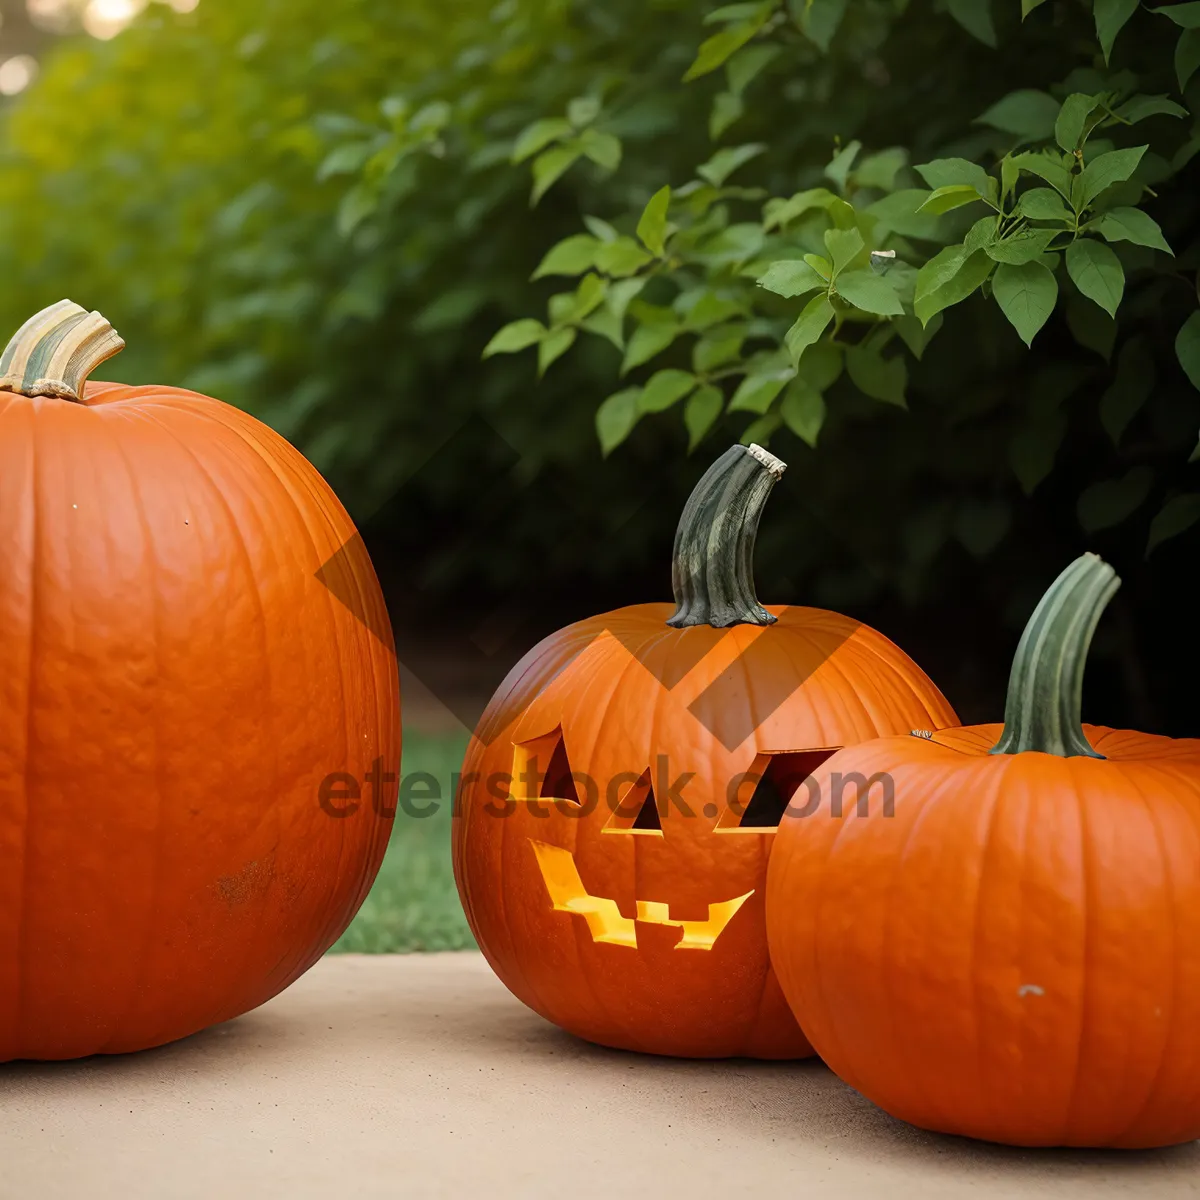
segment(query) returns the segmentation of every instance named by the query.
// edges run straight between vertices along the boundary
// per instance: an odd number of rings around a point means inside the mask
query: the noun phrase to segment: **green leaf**
[[[356,141],[343,143],[335,147],[323,161],[318,169],[316,178],[320,181],[339,175],[357,173],[376,150],[371,142]]]
[[[766,412],[787,383],[796,375],[793,369],[771,371],[746,375],[737,389],[730,403],[730,411],[750,411],[760,415]]]
[[[1200,67],[1200,29],[1187,29],[1179,36],[1174,56],[1174,63],[1180,92],[1184,91],[1192,77]]]
[[[897,173],[908,163],[908,151],[902,147],[893,147],[868,156],[861,161],[853,172],[855,182],[858,187],[870,187],[885,191],[892,191]]]
[[[1145,552],[1147,557],[1161,543],[1183,533],[1200,519],[1200,494],[1192,493],[1184,493],[1173,497],[1166,502],[1151,523]]]
[[[807,190],[796,194],[786,200],[774,199],[768,202],[764,209],[764,232],[777,227],[782,228],[798,217],[814,209],[828,209],[837,198],[829,189],[821,187]]]
[[[739,440],[742,445],[758,444],[765,447],[769,444],[769,440],[782,424],[782,418],[776,410],[756,419],[746,429]]]
[[[594,267],[613,277],[625,277],[633,274],[652,261],[651,257],[632,237],[622,236],[613,242],[597,244]]]
[[[535,158],[532,169],[534,184],[531,195],[531,205],[536,205],[549,188],[575,163],[582,154],[582,150],[576,145],[557,147],[544,151]]]
[[[739,99],[748,85],[781,53],[782,49],[779,45],[770,43],[759,43],[746,46],[730,58],[726,64],[726,75],[728,82],[729,92]]]
[[[720,32],[705,40],[699,48],[696,58],[683,76],[683,82],[689,82],[715,70],[727,61],[732,55],[753,38],[768,18],[775,5],[759,5],[759,11],[748,20],[728,26]]]
[[[835,154],[825,168],[824,174],[835,183],[839,189],[844,191],[848,177],[854,161],[861,150],[862,146],[861,141],[853,140]]]
[[[1042,141],[1052,136],[1060,107],[1055,98],[1043,91],[1032,89],[1021,89],[1011,93],[995,103],[976,119],[975,123],[989,126],[1014,135],[1026,141]]]
[[[1176,354],[1179,362],[1193,386],[1200,391],[1200,310],[1191,314],[1178,333],[1175,343]]]
[[[560,117],[538,119],[524,129],[515,142],[511,156],[511,163],[519,163],[543,150],[552,143],[572,134],[574,129],[569,121]]]
[[[828,282],[832,279],[833,271],[833,264],[821,255],[811,254],[804,254],[803,261],[811,267],[824,281]]]
[[[584,155],[607,171],[615,171],[620,163],[622,151],[621,141],[614,135],[588,128],[581,136],[580,143]]]
[[[1126,180],[1133,174],[1148,146],[1144,146],[1112,151],[1100,155],[1087,164],[1080,177],[1082,196],[1081,208],[1086,207],[1097,196],[1112,184]]]
[[[595,264],[596,249],[600,244],[597,239],[587,234],[577,234],[563,240],[549,250],[531,277],[533,279],[553,275],[576,276],[588,270]]]
[[[838,293],[842,298],[863,311],[883,316],[903,315],[904,309],[894,288],[885,276],[878,275],[867,268],[845,272],[838,276],[836,287]]]
[[[659,189],[646,205],[640,218],[636,229],[637,235],[652,254],[660,258],[664,252],[667,214],[671,197],[671,189],[668,185]]]
[[[1067,417],[1058,408],[1037,415],[1036,419],[1021,426],[1014,434],[1009,447],[1009,461],[1024,493],[1029,496],[1050,472],[1067,427]]]
[[[934,315],[968,298],[991,274],[994,263],[983,250],[966,253],[964,247],[948,247],[947,250],[957,251],[959,255],[939,263],[940,254],[924,266],[919,274],[915,294],[914,313],[926,326]],[[927,270],[936,264],[936,269],[926,275]]]
[[[1066,253],[1067,271],[1082,294],[1092,300],[1112,316],[1116,314],[1124,289],[1124,271],[1118,258],[1108,246],[1094,239],[1088,238],[1074,241],[1068,247]]]
[[[876,348],[867,343],[861,343],[846,348],[846,369],[852,381],[863,393],[876,400],[906,408],[905,392],[907,381],[907,370],[903,355],[897,355],[886,360]]]
[[[641,388],[633,387],[615,393],[602,402],[596,413],[595,422],[603,456],[606,457],[627,438],[641,415],[638,402],[641,392]]]
[[[671,368],[657,371],[644,385],[639,401],[639,408],[644,413],[655,413],[664,411],[672,406],[695,389],[699,381],[689,372]]]
[[[1148,214],[1135,207],[1122,206],[1106,211],[1095,223],[1094,228],[1109,242],[1127,241],[1139,245],[1161,250],[1169,254],[1173,254],[1158,225]]]
[[[986,216],[976,221],[971,227],[964,238],[963,245],[967,252],[985,248],[996,241],[997,225],[995,217]]]
[[[1056,236],[1057,231],[1027,227],[1000,241],[991,243],[984,247],[986,254],[996,262],[1019,266],[1037,261],[1045,253],[1050,241]]]
[[[1139,7],[1139,0],[1094,0],[1094,14],[1097,37],[1100,43],[1105,63],[1109,62],[1112,48],[1117,35]]]
[[[714,97],[709,119],[709,136],[712,141],[719,140],[729,127],[744,115],[745,108],[742,98],[734,92],[721,92]]]
[[[802,12],[798,23],[801,29],[823,52],[827,52],[847,9],[848,0],[802,0]]]
[[[1045,2],[1045,0],[1021,0],[1022,21],[1035,9]]]
[[[586,95],[572,98],[567,105],[567,118],[575,129],[581,129],[593,122],[601,112],[601,100],[595,95]]]
[[[807,262],[802,260],[783,260],[772,264],[757,282],[762,287],[776,294],[789,298],[801,295],[813,290],[826,288],[828,280],[824,278]]]
[[[1100,355],[1106,362],[1110,360],[1115,343],[1117,328],[1114,318],[1094,304],[1076,293],[1068,297],[1066,308],[1067,324],[1073,337],[1079,345]]]
[[[785,343],[793,365],[798,364],[806,349],[818,340],[833,318],[834,311],[828,296],[823,293],[810,300],[785,336]]]
[[[952,245],[944,248],[920,268],[916,281],[914,296],[918,301],[947,283],[958,273],[970,252],[965,245]]]
[[[990,0],[947,0],[947,10],[957,23],[979,41],[992,48],[996,48],[997,40],[992,16]]]
[[[538,374],[540,378],[556,360],[569,349],[576,339],[577,331],[572,326],[551,330],[540,342],[538,346]]]
[[[378,198],[375,190],[360,183],[345,193],[338,207],[336,222],[336,227],[340,236],[348,237],[377,210]]]
[[[943,324],[943,315],[939,312],[932,317],[927,324],[923,324],[916,316],[904,316],[894,321],[893,326],[915,358],[921,360],[927,345]]]
[[[750,0],[750,2],[737,3],[724,5],[706,14],[703,19],[703,24],[707,25],[719,23],[739,22],[755,17],[762,6],[762,0]]]
[[[923,189],[902,189],[882,198],[867,207],[865,213],[877,220],[876,237],[882,237],[888,232],[894,232],[904,237],[935,241],[945,240],[943,223],[934,214],[918,212],[920,206],[930,193]]]
[[[864,248],[864,242],[861,233],[856,229],[830,229],[825,232],[824,240],[832,261],[832,275],[835,280],[839,274]]]
[[[999,306],[1026,345],[1031,345],[1034,337],[1049,318],[1057,300],[1058,286],[1054,276],[1041,262],[1028,261],[1019,265],[1002,261],[993,280],[993,293]]]
[[[799,371],[800,376],[818,391],[824,392],[835,383],[842,373],[843,367],[843,351],[841,345],[825,339],[814,344],[805,352]]]
[[[689,453],[695,449],[722,413],[724,406],[724,395],[718,387],[707,383],[698,389],[689,397],[684,409],[684,423],[689,436]]]
[[[1166,115],[1178,118],[1186,117],[1189,111],[1165,95],[1146,95],[1140,94],[1134,96],[1116,109],[1116,115],[1126,122],[1133,124],[1157,115]]]
[[[721,187],[733,172],[765,151],[768,147],[762,143],[752,143],[733,147],[721,148],[708,161],[697,168],[696,173],[700,178],[716,187]]]
[[[1153,8],[1152,11],[1166,16],[1184,29],[1193,29],[1200,28],[1200,0],[1189,0],[1189,2]]]
[[[623,321],[607,308],[603,308],[580,322],[580,328],[604,338],[610,342],[619,350],[624,351]]]
[[[583,220],[590,232],[601,242],[611,242],[616,240],[619,235],[616,229],[606,221],[591,215],[584,215]]]
[[[623,318],[630,303],[643,289],[648,281],[646,277],[631,278],[610,282],[606,296],[606,306],[619,318]]]
[[[1072,177],[1060,161],[1044,153],[1026,152],[1012,157],[1012,163],[1020,169],[1037,176],[1047,182],[1065,198],[1070,199]]]
[[[570,320],[579,320],[593,312],[604,300],[609,282],[598,275],[589,273],[583,277],[576,290]]]
[[[974,187],[966,185],[952,185],[936,188],[920,206],[918,211],[939,215],[970,203],[983,199]]]
[[[913,167],[933,190],[955,186],[968,186],[974,188],[982,197],[988,194],[989,177],[983,167],[962,158],[953,157],[935,160]]]
[[[1055,123],[1054,132],[1056,142],[1066,153],[1072,153],[1082,145],[1088,119],[1096,108],[1100,106],[1099,98],[1089,94],[1075,93],[1068,96],[1062,105]]]
[[[621,375],[651,359],[668,347],[675,340],[680,328],[674,324],[643,324],[638,326],[628,340],[625,354],[621,368]]]
[[[1148,466],[1140,465],[1132,468],[1120,479],[1103,481],[1089,486],[1080,496],[1077,505],[1077,516],[1085,532],[1092,533],[1119,524],[1129,516],[1146,500],[1153,483],[1153,472]]]
[[[699,339],[693,344],[692,355],[693,369],[698,375],[702,375],[739,358],[745,335],[744,328],[736,326],[719,327]]]
[[[538,342],[547,334],[547,329],[540,321],[530,318],[525,318],[507,324],[496,333],[488,343],[481,356],[485,359],[495,354],[517,352]]]
[[[1121,439],[1128,424],[1149,398],[1155,382],[1155,363],[1147,340],[1139,335],[1126,341],[1118,356],[1116,371],[1112,382],[1101,398],[1099,408],[1101,422],[1115,446],[1119,446]]]
[[[826,405],[823,395],[803,379],[796,379],[789,386],[779,407],[779,414],[789,429],[811,447],[815,448],[826,414]]]
[[[1068,226],[1073,224],[1073,214],[1067,209],[1058,193],[1050,188],[1035,188],[1022,193],[1018,202],[1016,212],[1031,219],[1053,221]]]

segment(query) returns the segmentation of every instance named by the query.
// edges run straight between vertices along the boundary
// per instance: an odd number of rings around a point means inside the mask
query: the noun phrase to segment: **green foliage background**
[[[112,376],[193,386],[252,410],[302,446],[361,518],[377,510],[469,416],[481,417],[519,456],[475,438],[405,492],[405,513],[386,508],[388,553],[407,568],[399,582],[450,615],[524,601],[543,628],[610,603],[663,596],[677,507],[703,464],[732,439],[765,441],[791,464],[759,538],[763,598],[830,605],[872,621],[917,656],[967,716],[997,715],[1013,634],[1050,578],[1083,547],[1110,556],[1127,582],[1097,646],[1098,717],[1194,734],[1200,727],[1190,676],[1198,663],[1187,584],[1200,510],[1193,454],[1200,425],[1197,180],[1200,2],[1153,9],[1125,0],[945,0],[776,0],[716,7],[701,0],[338,1],[207,0],[185,17],[157,7],[113,42],[63,45],[32,90],[6,111],[0,142],[0,316],[9,328],[63,294],[106,312],[129,343]],[[477,515],[503,490],[502,530]]]

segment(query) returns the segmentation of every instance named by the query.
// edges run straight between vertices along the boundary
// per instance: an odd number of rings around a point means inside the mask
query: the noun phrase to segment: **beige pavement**
[[[251,1015],[154,1052],[74,1063],[0,1065],[0,1196],[7,1200],[218,1197],[563,1197],[721,1197],[742,1195],[850,1198],[1012,1197],[1189,1196],[1200,1193],[1200,1143],[1167,1151],[1134,1154],[1016,1151],[921,1133],[886,1117],[816,1063],[794,1065],[649,1059],[593,1047],[554,1030],[510,997],[475,953],[326,959],[283,995]]]

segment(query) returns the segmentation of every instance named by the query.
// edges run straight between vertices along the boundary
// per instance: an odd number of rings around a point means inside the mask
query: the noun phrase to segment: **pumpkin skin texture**
[[[347,514],[317,472],[279,436],[244,413],[200,394],[173,388],[88,384],[79,400],[0,392],[0,800],[0,1058],[61,1059],[157,1046],[255,1008],[303,973],[341,933],[365,897],[387,845],[396,788],[381,788],[377,807],[367,786],[354,814],[338,820],[320,806],[321,781],[335,771],[363,778],[377,758],[395,780],[400,754],[398,680],[394,653],[368,628],[387,630],[386,612],[370,562]],[[339,595],[355,597],[362,621],[316,575],[331,558]]]
[[[1200,1137],[1200,742],[1075,724],[1093,754],[993,750],[1014,727],[1008,722],[895,738],[849,747],[824,763],[812,781],[821,799],[813,815],[782,820],[767,878],[767,920],[771,957],[786,996],[818,1053],[839,1076],[892,1115],[927,1129],[1017,1145],[1146,1148]],[[885,816],[881,779],[864,814],[849,800],[834,812],[835,774],[891,779],[895,812]]]
[[[528,1006],[572,1034],[617,1048],[676,1056],[794,1058],[812,1051],[785,1004],[767,957],[762,895],[775,824],[737,827],[755,779],[736,785],[782,751],[819,761],[831,747],[918,725],[953,724],[953,711],[920,669],[880,633],[838,614],[804,607],[768,607],[762,624],[741,621],[719,629],[703,623],[673,629],[669,604],[641,604],[581,621],[543,640],[514,668],[489,705],[467,749],[453,828],[454,868],[463,905],[477,941],[499,978]],[[574,798],[562,795],[543,760],[537,787],[525,767],[533,754],[560,758],[575,773]],[[649,812],[657,828],[636,825]]]

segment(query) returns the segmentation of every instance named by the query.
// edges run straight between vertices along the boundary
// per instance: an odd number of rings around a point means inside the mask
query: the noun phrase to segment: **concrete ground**
[[[1014,1197],[1191,1196],[1200,1191],[1200,1144],[1149,1153],[1029,1152],[921,1133],[886,1117],[818,1064],[707,1063],[644,1058],[589,1046],[555,1030],[510,997],[475,952],[437,955],[327,957],[286,993],[250,1015],[153,1052],[69,1063],[0,1065],[0,1198],[16,1200],[256,1197],[544,1197],[787,1196],[846,1198]]]

